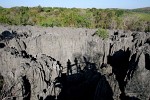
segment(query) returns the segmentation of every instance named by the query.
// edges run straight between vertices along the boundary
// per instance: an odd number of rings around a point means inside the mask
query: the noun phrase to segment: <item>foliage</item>
[[[105,29],[100,28],[94,33],[103,39],[105,39],[109,37],[109,34],[107,30]]]
[[[49,7],[41,7],[40,5],[36,7],[18,7],[6,8],[0,7],[0,23],[4,23],[12,25],[38,25],[48,27],[52,27],[56,26],[61,27],[76,27],[95,28],[113,29],[132,30],[145,31],[149,31],[150,15],[150,13],[135,12],[135,10],[131,10],[113,9],[101,9],[91,8],[86,9],[72,8],[63,8],[53,7],[55,8]]]
[[[144,8],[140,8],[131,10],[131,11],[136,12],[149,13],[150,13],[150,7],[146,7]]]

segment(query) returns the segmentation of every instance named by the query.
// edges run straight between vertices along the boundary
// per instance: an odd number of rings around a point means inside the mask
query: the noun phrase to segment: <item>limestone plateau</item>
[[[50,27],[46,28],[37,26],[18,26],[0,25],[0,68],[1,88],[0,99],[3,100],[150,100],[150,33],[138,32],[125,31],[119,30],[108,30],[109,34],[108,38],[103,40],[102,38],[95,35],[96,29],[76,28],[66,28]]]

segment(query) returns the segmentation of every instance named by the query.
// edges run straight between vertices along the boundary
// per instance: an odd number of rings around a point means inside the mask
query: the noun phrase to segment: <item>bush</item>
[[[108,38],[109,36],[109,34],[107,30],[105,29],[99,28],[95,33],[95,34],[104,39]]]

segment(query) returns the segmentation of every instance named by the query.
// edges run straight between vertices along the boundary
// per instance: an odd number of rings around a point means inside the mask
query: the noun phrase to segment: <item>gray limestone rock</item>
[[[144,100],[148,100],[150,92],[149,90],[150,86],[150,49],[149,39],[150,37],[149,33],[135,32],[124,32],[120,30],[118,31],[109,30],[109,38],[104,40],[97,36],[93,35],[97,29],[71,28],[60,28],[56,27],[52,28],[50,27],[46,28],[35,26],[14,26],[0,25],[0,72],[4,79],[5,83],[2,90],[2,94],[1,99],[6,99],[16,97],[17,100],[27,99],[28,100],[38,100],[41,98],[45,99],[50,95],[55,95],[57,99],[57,97],[61,91],[60,87],[55,89],[57,90],[54,93],[55,78],[59,76],[60,72],[65,73],[67,72],[67,64],[68,58],[72,64],[73,74],[77,73],[75,65],[77,65],[74,58],[78,59],[77,63],[82,68],[79,70],[84,70],[84,67],[95,66],[99,73],[100,73],[104,76],[98,81],[95,100],[100,100],[98,99],[107,100],[108,89],[112,90],[111,91],[110,96],[113,97],[108,99],[120,100],[120,98],[131,98],[135,97]],[[88,77],[88,74],[90,77],[90,73],[86,73]],[[62,66],[63,70],[60,70]],[[118,97],[122,95],[124,97]],[[85,83],[86,85],[90,83]],[[90,79],[90,81],[94,79]]]

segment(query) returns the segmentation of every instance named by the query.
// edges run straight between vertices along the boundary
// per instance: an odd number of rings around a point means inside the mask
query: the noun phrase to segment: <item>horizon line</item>
[[[4,8],[8,8],[21,7],[31,7],[32,8],[40,6],[44,8],[48,7],[55,8],[70,8],[83,9],[90,9],[94,8],[99,9],[134,9],[145,8],[149,8],[150,6],[149,7],[147,6],[134,8],[122,8],[112,7],[108,8],[102,7],[103,8],[97,7],[81,7],[83,8],[79,7],[66,7],[60,6],[62,7],[52,6],[44,6],[39,5],[35,6],[16,6],[8,7],[0,6],[0,7]]]

